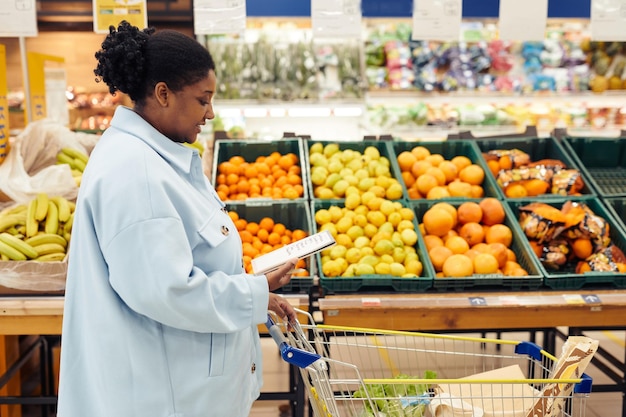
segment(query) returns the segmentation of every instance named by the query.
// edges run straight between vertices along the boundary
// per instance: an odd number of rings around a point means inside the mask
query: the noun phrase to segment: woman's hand
[[[265,275],[267,279],[270,292],[280,288],[290,282],[292,274],[298,259],[295,259],[291,259],[277,269],[273,271],[266,273]]]
[[[273,293],[269,293],[269,299],[268,310],[275,312],[279,317],[291,323],[295,322],[296,318],[296,313],[294,309],[288,301],[283,297]]]

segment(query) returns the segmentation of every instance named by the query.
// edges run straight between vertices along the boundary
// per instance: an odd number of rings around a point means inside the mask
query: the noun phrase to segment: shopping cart
[[[591,391],[592,379],[584,373],[577,376],[574,367],[567,367],[568,371],[555,378],[555,369],[561,360],[532,343],[498,339],[321,325],[316,325],[311,315],[303,311],[297,311],[307,317],[307,323],[285,323],[270,313],[266,324],[271,335],[277,344],[283,360],[298,367],[308,396],[310,409],[316,417],[576,417],[585,416],[586,399]]]

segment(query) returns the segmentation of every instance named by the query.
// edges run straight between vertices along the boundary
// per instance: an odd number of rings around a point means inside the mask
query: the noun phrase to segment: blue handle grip
[[[278,346],[282,359],[288,363],[303,368],[308,366],[320,359],[320,355],[290,346],[282,331],[279,326],[278,327],[268,313],[266,325],[270,334]]]

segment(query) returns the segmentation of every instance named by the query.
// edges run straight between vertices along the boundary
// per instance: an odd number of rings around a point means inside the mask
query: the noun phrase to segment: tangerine
[[[485,174],[483,168],[476,164],[470,164],[459,171],[458,176],[460,180],[468,183],[471,185],[479,185],[483,182]]]
[[[474,257],[473,262],[474,270],[476,274],[494,274],[498,272],[499,266],[498,261],[493,254],[487,253],[479,253]]]
[[[511,245],[512,239],[512,233],[511,229],[507,226],[503,224],[495,224],[489,228],[485,236],[485,241],[489,244],[498,242],[504,244],[507,248]]]
[[[482,219],[482,224],[489,226],[496,224],[502,223],[505,218],[505,212],[501,202],[497,199],[493,197],[486,197],[478,203],[481,209],[483,214]]]
[[[576,257],[583,260],[590,256],[593,252],[593,246],[589,238],[576,238],[572,243],[572,249]]]
[[[424,240],[427,251],[428,252],[435,247],[440,246],[445,246],[442,238],[438,236],[432,235],[424,235]]]
[[[464,168],[472,164],[472,161],[466,156],[460,155],[452,158],[450,161],[456,165],[459,172]]]
[[[413,153],[409,151],[402,151],[397,157],[397,161],[401,171],[406,172],[410,172],[413,165],[417,161],[417,157]]]
[[[449,248],[454,254],[463,254],[468,251],[470,247],[467,241],[463,237],[459,236],[451,236],[446,239],[445,243],[445,247]]]
[[[430,208],[424,215],[422,221],[427,234],[433,234],[441,237],[447,234],[452,228],[454,224],[454,220],[451,214],[446,210],[442,208]]]
[[[448,248],[444,246],[436,246],[428,252],[431,261],[436,272],[442,271],[444,263],[449,257],[453,255],[453,252]]]
[[[483,216],[482,209],[478,203],[469,201],[466,201],[459,205],[457,209],[458,222],[462,225],[468,223],[480,223]]]
[[[485,236],[483,228],[479,223],[475,222],[468,222],[463,224],[459,230],[459,235],[466,240],[470,247],[483,242]]]
[[[269,232],[272,232],[274,227],[275,223],[273,219],[269,217],[263,217],[259,222],[259,224],[260,228],[264,229]]]
[[[465,277],[470,276],[474,273],[474,269],[473,262],[470,258],[462,254],[454,254],[447,258],[443,265],[442,271],[445,277]]]

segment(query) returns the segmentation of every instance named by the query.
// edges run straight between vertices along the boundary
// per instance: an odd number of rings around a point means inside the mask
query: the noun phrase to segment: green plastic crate
[[[392,145],[394,153],[394,162],[401,173],[397,160],[398,155],[405,151],[409,151],[417,146],[422,146],[426,148],[433,154],[441,154],[446,160],[450,160],[456,156],[466,156],[474,163],[480,166],[485,172],[485,177],[482,184],[485,197],[495,197],[503,200],[504,195],[498,186],[493,177],[488,175],[488,168],[478,149],[473,140],[451,140],[447,141],[421,141],[417,142],[407,141],[394,141]],[[418,200],[409,198],[407,188],[405,182],[401,181],[407,198],[411,201],[420,201]],[[465,197],[449,197],[450,200],[465,200]]]
[[[320,285],[325,293],[346,293],[369,292],[403,292],[408,293],[423,292],[431,288],[434,276],[434,271],[430,263],[426,261],[427,256],[424,244],[419,238],[418,225],[414,222],[415,229],[418,233],[418,241],[416,245],[416,251],[423,266],[422,274],[418,277],[406,278],[383,275],[364,275],[356,277],[328,277],[323,274],[321,263],[321,253],[316,254],[317,268]],[[313,219],[313,223],[316,233],[318,230],[317,225],[314,219],[316,211],[323,208],[327,209],[333,205],[340,207],[344,207],[342,202],[334,201],[315,200],[311,203]],[[405,203],[403,207],[407,207]]]
[[[297,199],[280,199],[258,198],[248,199],[243,201],[258,200],[283,201],[284,202],[304,201],[309,202],[309,196],[307,186],[308,179],[307,176],[309,172],[306,165],[303,144],[301,138],[294,138],[268,141],[264,140],[219,140],[215,141],[211,175],[214,182],[217,177],[217,170],[220,163],[228,160],[233,156],[242,156],[246,162],[254,162],[258,156],[267,156],[276,151],[283,155],[292,153],[298,156],[303,188],[304,188],[303,195]],[[241,200],[227,200],[230,202],[241,202]]]
[[[606,198],[602,198],[608,210],[615,220],[624,231],[626,231],[626,197],[610,197]]]
[[[316,143],[320,143],[324,146],[331,144],[338,144],[340,150],[342,151],[350,149],[351,150],[357,151],[363,154],[366,148],[371,146],[377,148],[382,158],[383,156],[390,160],[390,172],[392,177],[396,179],[402,184],[402,180],[399,168],[395,160],[390,144],[386,141],[365,140],[361,141],[336,141],[338,142],[319,140],[309,140],[304,142],[306,157],[306,162],[308,173],[307,177],[308,193],[312,199],[317,199],[314,192],[315,188],[310,178],[311,174],[310,147]],[[406,190],[404,187],[401,198],[396,200],[407,199]],[[341,199],[332,199],[335,200],[343,200]]]
[[[302,201],[289,202],[271,201],[262,201],[253,202],[249,201],[244,203],[227,203],[225,208],[229,211],[235,211],[240,217],[250,222],[258,222],[265,217],[270,217],[277,223],[283,223],[288,230],[301,229],[310,234],[313,232],[311,215],[309,203]],[[314,282],[314,278],[317,268],[313,255],[305,259],[310,276],[304,277],[292,277],[291,281],[276,292],[281,293],[308,293]]]
[[[597,195],[601,197],[626,196],[626,138],[597,138],[575,137],[566,137],[563,141],[565,146],[579,165],[584,171]]]
[[[510,248],[515,253],[518,263],[528,272],[528,276],[513,277],[500,274],[476,275],[469,277],[450,278],[446,277],[436,277],[433,281],[433,288],[440,291],[461,291],[479,289],[501,289],[521,290],[526,289],[532,290],[539,289],[543,284],[543,276],[537,259],[530,254],[531,249],[512,213],[506,204],[502,202],[505,212],[505,219],[504,223],[512,232],[513,238]],[[417,222],[421,223],[424,213],[432,206],[433,202],[416,200],[409,203],[416,213]],[[461,205],[463,201],[446,199],[441,201],[446,202],[457,208]],[[473,201],[478,203],[482,199],[470,199],[465,201]],[[427,255],[427,261],[434,270],[429,257]]]
[[[579,162],[575,160],[555,138],[550,137],[542,138],[534,137],[515,139],[510,138],[502,139],[497,138],[483,139],[477,139],[475,142],[482,153],[487,153],[488,151],[500,149],[518,149],[528,154],[532,163],[542,159],[556,159],[561,161],[566,165],[568,169],[576,169],[581,173],[584,185],[580,193],[585,196],[595,196],[596,194],[590,183],[587,175]],[[548,193],[536,196],[538,198],[549,198],[558,197],[558,194]],[[508,199],[500,186],[496,181],[497,186],[504,198]],[[489,169],[488,175],[495,180],[495,178]],[[532,197],[523,197],[527,199]]]
[[[544,275],[544,284],[553,289],[567,289],[576,290],[585,287],[597,287],[626,288],[626,274],[617,272],[613,273],[597,272],[595,271],[582,274],[575,273],[576,262],[567,263],[562,269],[556,271],[548,268],[541,263],[535,254],[531,251],[532,256],[539,261],[539,265]],[[563,198],[547,200],[543,200],[543,202],[560,209],[566,201],[583,202],[597,215],[605,219],[609,225],[611,242],[616,245],[619,249],[626,253],[626,234],[618,225],[604,204],[596,197],[579,197],[577,198]],[[534,201],[532,200],[518,200],[508,200],[507,202],[516,219],[519,219],[519,208]]]

